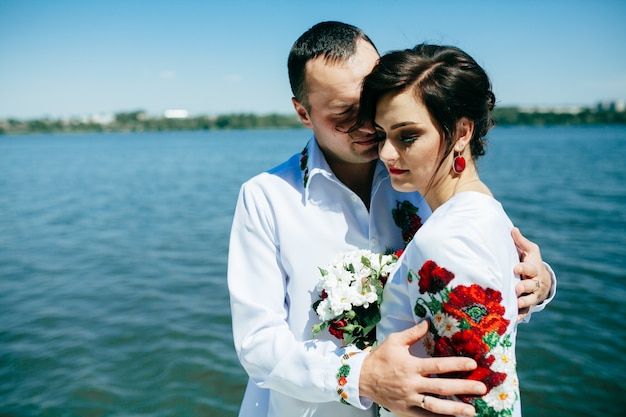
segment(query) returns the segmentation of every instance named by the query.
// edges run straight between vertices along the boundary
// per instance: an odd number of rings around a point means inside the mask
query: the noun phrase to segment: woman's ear
[[[462,116],[457,122],[457,140],[455,146],[455,151],[460,152],[464,150],[471,140],[473,136],[474,128],[474,121]]]
[[[292,103],[296,112],[304,126],[308,128],[312,128],[312,124],[307,109],[294,97],[292,97]]]

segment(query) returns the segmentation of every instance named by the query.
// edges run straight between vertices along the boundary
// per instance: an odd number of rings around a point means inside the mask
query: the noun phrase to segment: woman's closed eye
[[[377,129],[375,135],[376,135],[375,140],[378,142],[383,142],[386,138],[386,134],[384,131],[380,130]]]
[[[400,138],[401,142],[406,143],[411,143],[417,140],[419,136],[420,135],[415,134],[413,135],[402,135]]]

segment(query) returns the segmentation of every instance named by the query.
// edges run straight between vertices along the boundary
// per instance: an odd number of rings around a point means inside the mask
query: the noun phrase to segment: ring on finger
[[[534,278],[533,277],[533,281],[535,281],[535,290],[539,290],[541,286],[541,282],[538,279]]]
[[[421,408],[425,409],[425,403],[427,396],[425,395],[423,395],[421,403]]]

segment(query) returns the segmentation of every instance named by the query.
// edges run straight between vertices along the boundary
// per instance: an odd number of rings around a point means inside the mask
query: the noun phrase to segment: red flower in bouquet
[[[335,337],[339,339],[343,339],[344,333],[344,332],[343,328],[347,326],[347,324],[348,324],[346,320],[338,320],[330,323],[328,331]]]

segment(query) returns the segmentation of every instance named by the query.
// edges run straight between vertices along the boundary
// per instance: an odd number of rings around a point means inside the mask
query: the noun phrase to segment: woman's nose
[[[397,153],[395,149],[388,139],[383,139],[379,144],[379,157],[383,162],[387,163],[396,159],[397,157]]]

